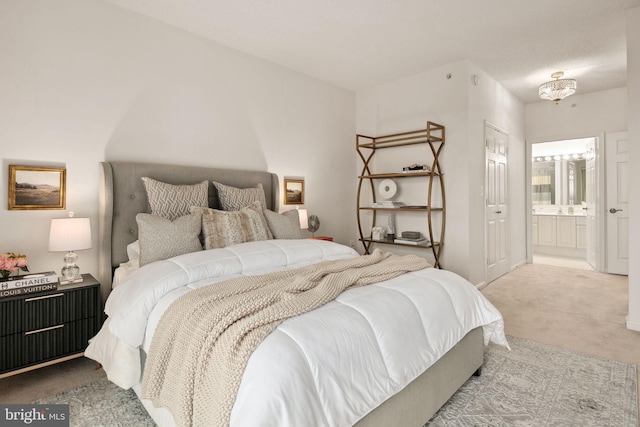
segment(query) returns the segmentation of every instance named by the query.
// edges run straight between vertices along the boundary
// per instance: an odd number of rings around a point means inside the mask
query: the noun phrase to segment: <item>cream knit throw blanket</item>
[[[424,259],[411,255],[403,257],[381,252],[378,248],[372,254],[343,260],[327,261],[294,270],[286,270],[259,276],[246,276],[232,279],[192,291],[175,301],[165,312],[156,330],[144,369],[142,396],[152,400],[156,406],[164,406],[170,409],[178,426],[227,426],[246,363],[251,354],[269,333],[286,319],[312,310],[333,300],[346,289],[387,280],[407,272],[423,269],[430,266]]]

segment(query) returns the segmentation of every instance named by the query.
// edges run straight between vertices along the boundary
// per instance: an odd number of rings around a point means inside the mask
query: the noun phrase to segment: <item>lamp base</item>
[[[82,283],[83,281],[83,277],[81,276],[78,278],[77,278],[66,280],[61,280],[59,281],[59,285],[67,285],[71,284]]]
[[[79,268],[76,263],[75,263],[78,257],[73,251],[69,251],[64,258],[65,265],[61,271],[61,275],[59,279],[59,284],[62,285],[75,283],[79,283],[83,281],[83,279],[79,272]]]

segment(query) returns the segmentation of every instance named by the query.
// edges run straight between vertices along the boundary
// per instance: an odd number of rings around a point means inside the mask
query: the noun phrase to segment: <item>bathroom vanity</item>
[[[582,215],[556,214],[544,213],[534,213],[532,219],[532,228],[533,254],[540,254],[582,258],[586,258],[586,216]]]

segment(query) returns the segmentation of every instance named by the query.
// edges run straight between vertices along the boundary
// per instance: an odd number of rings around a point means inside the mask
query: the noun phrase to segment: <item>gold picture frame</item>
[[[66,201],[66,168],[59,168],[15,165],[9,165],[8,210],[61,210],[65,209]]]
[[[284,202],[285,205],[300,205],[304,204],[304,179],[290,179],[284,178],[284,191],[285,195]]]

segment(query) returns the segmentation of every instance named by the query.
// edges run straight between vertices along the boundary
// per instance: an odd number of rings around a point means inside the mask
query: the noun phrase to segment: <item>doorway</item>
[[[630,173],[628,159],[629,144],[627,132],[616,132],[606,134],[606,175],[607,179],[605,203],[607,256],[606,257],[607,273],[627,275],[629,259],[628,245],[629,241],[628,220],[628,207],[629,177]]]
[[[531,262],[594,270],[596,267],[595,257],[589,257],[590,252],[596,251],[596,218],[597,210],[593,204],[597,190],[597,173],[595,154],[596,137],[542,142],[531,144],[530,169],[531,175],[530,198],[531,208],[531,237],[532,247]]]
[[[508,132],[490,123],[485,120],[485,177],[486,181],[485,214],[486,268],[485,276],[487,284],[509,271],[508,258],[509,249],[508,244],[509,217],[508,208],[508,173],[507,169],[508,163]]]

